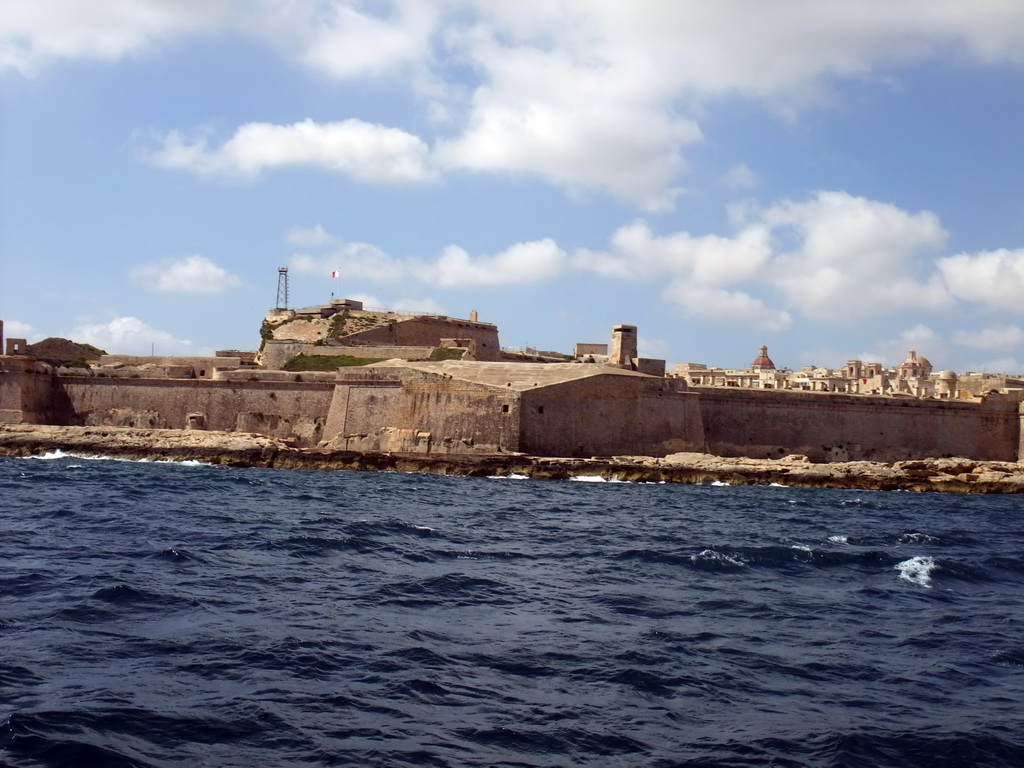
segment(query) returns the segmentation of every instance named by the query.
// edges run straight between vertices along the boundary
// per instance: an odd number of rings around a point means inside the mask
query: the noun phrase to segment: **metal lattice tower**
[[[288,267],[282,267],[278,269],[279,274],[277,292],[277,298],[276,309],[288,309]]]

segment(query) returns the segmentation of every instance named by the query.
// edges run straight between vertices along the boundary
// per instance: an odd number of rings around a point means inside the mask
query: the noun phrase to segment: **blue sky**
[[[574,342],[606,342],[615,323],[638,325],[642,354],[678,361],[745,367],[763,342],[778,366],[840,366],[851,357],[897,365],[912,347],[939,368],[1024,373],[1024,4],[1000,0],[775,0],[637,0],[409,0],[402,2],[316,0],[9,0],[0,6],[0,310],[7,336],[64,336],[118,353],[205,354],[217,349],[255,349],[262,315],[276,303],[277,267],[289,266],[292,306],[308,306],[346,295],[376,306],[467,316],[472,309],[500,328],[503,346],[570,351]]]

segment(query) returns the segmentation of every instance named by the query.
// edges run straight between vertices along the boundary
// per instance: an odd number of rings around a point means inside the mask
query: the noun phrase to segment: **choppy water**
[[[453,478],[415,475],[282,471],[59,458],[0,460],[0,766],[1024,766],[1024,501],[1014,498],[807,490]]]

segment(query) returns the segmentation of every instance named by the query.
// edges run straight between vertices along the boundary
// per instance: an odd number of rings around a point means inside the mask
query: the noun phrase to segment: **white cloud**
[[[456,245],[448,246],[434,263],[422,264],[415,268],[414,272],[419,279],[443,287],[489,286],[533,283],[548,280],[561,274],[568,266],[568,255],[552,240],[547,238],[539,241],[518,243],[495,255],[473,258],[467,251]]]
[[[755,277],[763,269],[772,253],[768,229],[758,224],[749,225],[732,238],[715,235],[694,236],[684,231],[664,236],[655,236],[646,221],[638,220],[615,231],[610,239],[610,249],[606,252],[578,251],[573,262],[581,269],[591,270],[608,277],[631,278],[648,277],[661,274],[681,274],[703,284],[720,285],[738,282]]]
[[[657,236],[645,221],[639,220],[615,230],[605,251],[580,250],[573,255],[573,267],[617,279],[649,279],[661,276],[672,280],[665,295],[688,311],[709,318],[750,317],[766,328],[786,328],[793,313],[833,324],[852,324],[871,316],[913,310],[939,311],[953,306],[953,297],[927,257],[945,243],[947,236],[936,215],[927,211],[912,213],[889,204],[836,191],[818,192],[805,201],[783,200],[763,210],[751,205],[733,208],[730,215],[737,232],[730,236],[677,232]],[[784,308],[771,309],[778,296]]]
[[[531,174],[571,189],[597,188],[652,210],[672,209],[678,191],[671,184],[684,167],[681,148],[703,138],[696,122],[673,112],[667,104],[650,96],[651,85],[640,82],[640,73],[625,63],[605,60],[599,51],[573,51],[566,48],[544,49],[530,45],[507,47],[490,38],[475,44],[471,55],[487,74],[487,82],[474,90],[463,134],[438,144],[437,161],[450,168]]]
[[[663,340],[654,338],[649,338],[641,335],[637,341],[639,357],[646,358],[663,359],[667,359],[671,352],[672,347],[669,343]]]
[[[334,271],[340,271],[339,286],[344,286],[347,279],[364,279],[380,283],[395,282],[402,277],[404,269],[403,264],[372,244],[359,242],[348,242],[334,248],[331,252],[317,255],[303,254],[294,254],[290,260],[290,267],[300,273],[318,275],[328,279]]]
[[[176,338],[170,333],[153,328],[135,317],[120,317],[103,324],[81,323],[61,335],[78,343],[89,343],[111,354],[149,355],[153,352],[158,355],[198,355],[209,354],[209,350],[197,349],[192,341]]]
[[[28,76],[34,75],[43,65],[58,59],[85,59],[116,60],[127,55],[141,52],[175,36],[213,30],[226,21],[231,0],[132,0],[128,2],[97,0],[86,2],[79,0],[11,0],[0,4],[0,71],[9,68]]]
[[[985,63],[1024,62],[1024,4],[1005,0],[906,0],[896,3],[879,0],[779,0],[769,3],[746,0],[637,0],[627,3],[617,0],[411,0],[404,2],[240,0],[10,0],[0,5],[0,66],[29,74],[54,59],[114,59],[154,49],[176,39],[215,32],[255,37],[319,73],[348,80],[405,76],[426,116],[443,115],[452,130],[435,144],[437,167],[532,175],[573,191],[598,188],[652,210],[671,208],[685,167],[684,150],[702,137],[697,118],[713,99],[742,97],[758,99],[784,110],[810,102],[839,79],[883,76],[895,67],[953,52]],[[211,173],[251,174],[280,165],[315,165],[342,171],[369,182],[417,183],[434,177],[425,140],[401,130],[352,121],[318,124],[309,121],[290,125],[248,124],[218,149],[171,133],[155,158],[161,165]],[[749,185],[757,179],[740,165],[729,174],[732,184]]]
[[[950,298],[938,276],[918,277],[916,273],[922,269],[915,263],[921,253],[938,248],[948,237],[935,214],[927,211],[911,214],[893,205],[850,195],[844,192],[820,192],[806,202],[783,201],[762,212],[759,219],[773,229],[782,247],[792,247],[776,259],[772,269],[771,282],[783,291],[790,307],[798,307],[803,315],[821,320],[854,322],[868,314],[919,308],[934,310],[949,306]]]
[[[329,233],[319,224],[306,228],[300,227],[296,227],[289,230],[286,234],[286,242],[291,245],[300,246],[315,246],[327,244],[334,242],[334,237]]]
[[[1024,362],[1017,358],[1009,356],[986,360],[979,362],[970,363],[964,370],[967,371],[1019,375],[1024,374]]]
[[[418,314],[446,314],[446,310],[442,304],[430,298],[398,298],[388,307],[399,312]],[[469,313],[467,311],[463,316],[468,317]]]
[[[957,345],[982,349],[1006,350],[1018,348],[1024,346],[1024,329],[1014,325],[1002,325],[983,329],[976,331],[958,331],[953,334],[952,341]]]
[[[662,294],[663,298],[677,305],[686,315],[723,324],[747,326],[769,331],[781,331],[791,326],[792,318],[788,312],[771,308],[761,300],[742,291],[731,291],[716,287],[696,284],[681,277],[671,281]]]
[[[932,363],[936,371],[949,367],[942,362],[948,358],[947,345],[934,329],[922,323],[903,330],[897,337],[879,341],[874,344],[873,348],[858,355],[857,358],[867,362],[880,362],[887,366],[895,366],[907,359],[909,350],[914,350],[918,357],[925,357]]]
[[[1024,249],[1012,250],[1002,249],[974,254],[964,253],[938,260],[938,266],[952,294],[958,298],[978,303],[991,309],[1024,312]]]
[[[385,74],[403,65],[413,64],[430,56],[429,44],[437,23],[441,3],[420,2],[394,4],[387,9],[393,12],[389,17],[380,17],[365,13],[354,4],[336,2],[327,6],[326,12],[312,22],[308,44],[300,56],[306,65],[337,78],[349,78]]]
[[[175,261],[154,263],[137,268],[133,274],[147,289],[160,292],[170,292],[200,294],[215,294],[220,293],[241,283],[238,277],[229,273],[209,259],[200,255],[191,255]]]
[[[150,155],[149,160],[159,167],[186,170],[201,174],[252,177],[267,169],[295,166],[313,166],[347,174],[361,181],[386,184],[406,184],[427,182],[435,176],[429,165],[428,147],[421,139],[404,131],[352,119],[331,123],[319,123],[307,119],[290,125],[278,125],[267,123],[248,123],[238,128],[234,135],[217,148],[209,148],[205,136],[189,141],[176,131],[164,138],[162,147]]]
[[[20,338],[26,339],[30,343],[34,343],[43,337],[38,333],[28,324],[12,320],[5,320],[3,324],[3,339]],[[6,341],[4,341],[4,345],[0,350],[0,354],[5,353]]]
[[[739,164],[731,167],[727,171],[719,180],[721,185],[728,189],[735,190],[740,190],[751,189],[760,185],[761,180],[757,174],[744,164]]]

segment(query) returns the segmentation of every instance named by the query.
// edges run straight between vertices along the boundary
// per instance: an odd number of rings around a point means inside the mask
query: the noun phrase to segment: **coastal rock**
[[[196,460],[218,465],[308,469],[416,472],[467,476],[522,475],[540,479],[567,479],[578,475],[634,482],[667,482],[689,484],[723,482],[736,485],[771,484],[795,487],[958,492],[963,493],[1024,493],[1024,465],[951,458],[882,463],[859,461],[814,464],[804,456],[789,456],[778,459],[723,457],[699,453],[676,453],[663,458],[641,456],[577,459],[527,456],[519,454],[436,454],[338,450],[328,447],[299,449],[290,442],[252,433],[118,427],[67,427],[24,424],[0,424],[0,456],[31,456],[59,450],[73,454],[147,460]]]

